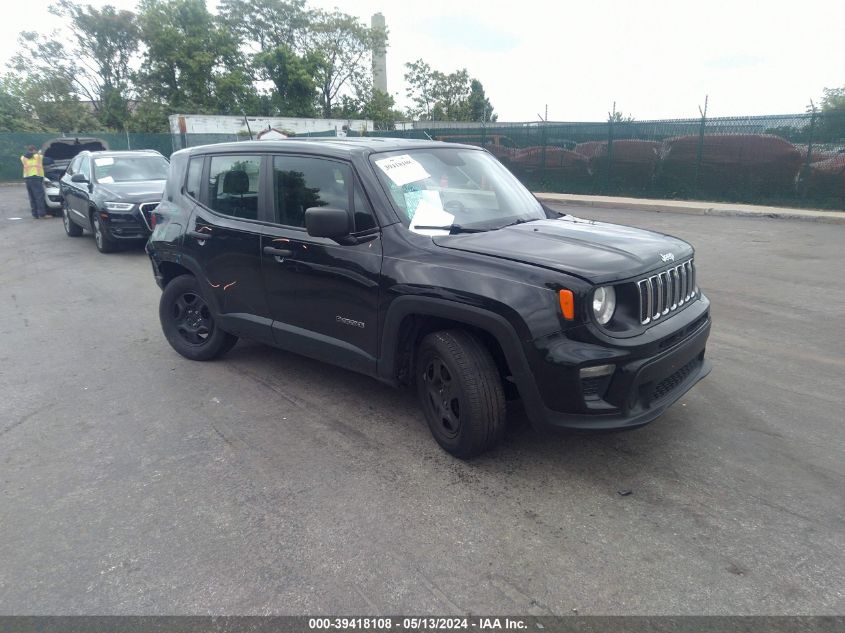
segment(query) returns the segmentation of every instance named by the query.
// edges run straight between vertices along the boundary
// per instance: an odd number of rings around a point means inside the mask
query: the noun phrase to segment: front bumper
[[[128,240],[136,241],[149,239],[151,232],[136,204],[136,208],[128,212],[106,211],[101,211],[100,215],[103,225],[109,236],[113,241]]]
[[[660,341],[647,348],[647,353],[620,353],[617,349],[607,348],[605,361],[615,364],[614,373],[598,385],[594,391],[585,387],[585,381],[578,379],[578,367],[562,368],[554,352],[547,349],[543,365],[534,371],[570,376],[566,382],[560,381],[554,392],[549,379],[535,381],[540,387],[533,397],[523,398],[533,425],[545,430],[568,429],[603,431],[635,428],[644,425],[658,417],[711,371],[711,364],[705,358],[705,350],[710,331],[709,303],[704,300],[697,310],[691,310],[675,324],[677,329],[674,335],[665,339],[672,342],[660,349]],[[560,395],[562,390],[567,392],[566,400]],[[560,402],[566,402],[568,406],[562,407]],[[590,364],[600,364],[594,359]]]
[[[47,207],[51,209],[61,209],[62,197],[59,188],[49,187],[45,187],[45,198]]]

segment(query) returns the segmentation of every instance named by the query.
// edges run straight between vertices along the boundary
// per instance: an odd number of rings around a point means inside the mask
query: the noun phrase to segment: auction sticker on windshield
[[[95,165],[99,167],[113,165],[114,163],[114,158],[110,157],[105,157],[101,158],[95,158]]]
[[[409,183],[425,179],[431,176],[420,163],[410,156],[406,154],[378,160],[375,161],[376,165],[398,186],[402,186]]]

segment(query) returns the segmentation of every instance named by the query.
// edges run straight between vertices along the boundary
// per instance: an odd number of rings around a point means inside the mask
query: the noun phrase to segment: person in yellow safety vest
[[[26,183],[33,218],[37,219],[53,216],[47,215],[46,197],[43,180],[44,180],[44,167],[45,159],[35,146],[30,145],[27,149],[26,153],[20,157],[23,168],[23,177]],[[47,158],[47,164],[54,162]]]

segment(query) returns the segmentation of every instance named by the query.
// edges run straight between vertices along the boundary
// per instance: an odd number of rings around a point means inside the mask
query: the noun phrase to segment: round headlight
[[[599,324],[604,325],[608,323],[611,319],[615,310],[616,302],[615,289],[611,286],[603,286],[596,289],[593,296],[593,309],[594,315]]]

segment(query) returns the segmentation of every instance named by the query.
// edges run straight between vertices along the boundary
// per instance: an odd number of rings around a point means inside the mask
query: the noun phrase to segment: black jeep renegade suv
[[[164,195],[147,248],[162,295],[159,313],[165,336],[176,351],[193,360],[219,357],[243,336],[364,373],[390,384],[415,386],[433,436],[446,451],[466,459],[495,445],[505,429],[505,398],[520,398],[533,425],[542,428],[610,429],[633,428],[653,420],[711,370],[704,351],[710,328],[709,302],[697,286],[692,247],[668,235],[559,215],[543,206],[487,152],[475,147],[426,141],[368,139],[258,141],[198,147],[174,153]]]

